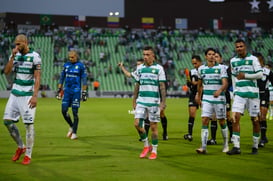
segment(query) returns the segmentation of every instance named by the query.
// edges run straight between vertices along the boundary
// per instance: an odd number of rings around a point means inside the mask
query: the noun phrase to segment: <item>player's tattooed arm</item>
[[[138,96],[139,92],[139,85],[140,84],[136,83],[134,88],[133,101],[133,109],[137,108],[136,107],[136,100]]]

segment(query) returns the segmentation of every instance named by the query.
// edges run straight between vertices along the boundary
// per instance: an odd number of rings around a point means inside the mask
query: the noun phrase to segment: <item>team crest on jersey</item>
[[[30,61],[32,59],[29,57],[27,57],[27,61]]]
[[[217,69],[216,68],[215,73],[219,73],[219,70]]]
[[[247,62],[244,64],[248,65],[249,63],[249,61],[245,61]]]
[[[78,65],[74,67],[76,68],[74,69],[78,69]]]
[[[154,69],[153,68],[152,73],[155,73],[157,71]]]

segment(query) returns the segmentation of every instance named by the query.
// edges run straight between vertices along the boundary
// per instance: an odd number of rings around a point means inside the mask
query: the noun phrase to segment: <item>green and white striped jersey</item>
[[[205,65],[201,65],[198,69],[198,73],[199,79],[203,80],[202,81],[203,87],[203,94],[202,101],[211,103],[216,104],[225,104],[226,102],[225,94],[223,91],[218,97],[214,97],[214,92],[218,90],[222,87],[222,79],[226,78],[227,79],[228,77],[227,72],[225,66],[220,64],[216,64],[212,67],[208,67],[208,66],[206,63]]]
[[[257,79],[252,80],[246,79],[237,80],[236,75],[240,72],[246,73],[249,74],[254,74],[262,71],[262,68],[257,58],[257,57],[254,56],[248,53],[246,57],[245,58],[241,58],[237,56],[232,58],[230,62],[231,66],[231,70],[232,76],[236,77],[235,78],[234,87],[234,95],[237,95],[244,98],[259,98],[259,89],[257,83]]]
[[[162,82],[166,82],[166,78],[164,70],[162,66],[156,63],[152,64],[154,65],[148,66],[142,64],[137,67],[136,71],[132,73],[132,77],[134,78],[136,82],[138,82],[140,86],[139,88],[139,92],[137,100],[137,103],[140,104],[150,107],[151,106],[158,106],[160,103],[160,96],[159,83]]]
[[[34,79],[34,70],[41,69],[41,59],[38,53],[34,51],[30,50],[27,54],[23,55],[21,53],[17,53],[14,60],[13,65],[13,70],[15,73],[15,77],[12,88],[11,93],[17,96],[32,96],[33,92],[34,84],[35,80]]]

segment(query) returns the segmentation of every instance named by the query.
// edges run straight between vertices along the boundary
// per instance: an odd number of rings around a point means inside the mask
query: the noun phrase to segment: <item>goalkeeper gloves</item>
[[[84,90],[82,92],[82,101],[87,101],[87,92],[88,91]]]
[[[57,95],[56,93],[56,98],[59,100],[61,100],[63,96],[63,92],[62,88],[58,88]]]

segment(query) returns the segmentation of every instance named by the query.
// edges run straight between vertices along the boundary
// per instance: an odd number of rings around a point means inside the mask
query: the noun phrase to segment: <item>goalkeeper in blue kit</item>
[[[69,130],[67,134],[67,137],[73,139],[77,139],[77,132],[79,119],[78,114],[78,110],[80,106],[80,101],[86,101],[87,99],[87,77],[86,70],[84,64],[79,61],[78,60],[78,55],[76,51],[73,50],[69,52],[69,61],[64,64],[61,74],[58,86],[58,89],[56,98],[60,100],[61,98],[62,100],[62,114],[64,118],[69,125]],[[73,122],[68,112],[69,107],[73,108],[72,109],[73,117]]]

